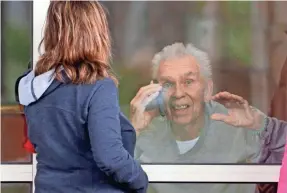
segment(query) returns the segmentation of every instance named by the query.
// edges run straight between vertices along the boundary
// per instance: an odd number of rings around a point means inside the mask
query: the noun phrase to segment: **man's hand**
[[[146,104],[156,97],[154,94],[161,90],[162,87],[158,84],[154,84],[152,83],[149,85],[145,86],[141,88],[140,89],[136,95],[132,100],[130,104],[130,120],[136,131],[137,135],[149,125],[153,118],[159,115],[159,111],[160,110],[156,109],[150,111],[146,111],[145,108]],[[150,95],[154,95],[154,96],[149,98]]]
[[[248,102],[246,100],[239,96],[226,92],[220,92],[212,97],[212,101],[213,100],[220,103],[225,106],[228,110],[228,115],[215,113],[216,114],[211,115],[211,119],[225,122],[226,123],[232,125],[236,127],[240,127],[257,130],[262,129],[264,119],[264,115],[262,114],[258,111],[249,106]]]

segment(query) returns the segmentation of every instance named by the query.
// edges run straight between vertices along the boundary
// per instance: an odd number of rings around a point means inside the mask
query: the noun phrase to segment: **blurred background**
[[[151,79],[150,67],[153,55],[167,45],[176,42],[192,43],[199,48],[208,52],[212,62],[215,86],[215,93],[219,91],[227,91],[241,96],[248,100],[251,104],[267,114],[270,109],[270,102],[278,85],[282,67],[287,55],[287,45],[285,32],[287,28],[287,2],[281,1],[242,2],[234,1],[217,2],[213,1],[191,2],[171,1],[167,2],[133,1],[124,2],[116,1],[102,1],[107,10],[112,39],[113,55],[113,66],[120,80],[120,102],[124,113],[128,115],[130,101],[135,95],[139,88],[149,83]],[[1,119],[1,163],[31,163],[31,157],[22,149],[24,120],[14,97],[14,86],[16,79],[28,68],[28,62],[32,60],[33,2],[29,1],[1,1]],[[3,184],[1,191],[6,192],[30,192],[30,184]]]

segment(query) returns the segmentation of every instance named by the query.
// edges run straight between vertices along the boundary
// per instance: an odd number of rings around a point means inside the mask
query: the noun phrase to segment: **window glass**
[[[2,39],[1,48],[1,104],[4,105],[11,104],[15,104],[15,99],[14,95],[15,91],[15,82],[18,77],[27,70],[28,64],[31,60],[32,48],[32,1],[5,1],[1,3],[1,41]]]
[[[1,163],[31,163],[32,159],[32,155],[27,152],[23,147],[24,139],[25,141],[24,134],[24,126],[25,128],[24,120],[24,116],[22,113],[18,113],[14,111],[10,112],[6,112],[9,110],[5,111],[1,111],[1,134],[2,138],[1,143]]]
[[[32,183],[1,183],[1,192],[4,193],[31,193],[32,191]]]
[[[281,160],[274,151],[269,154],[265,154],[268,147],[264,146],[266,141],[262,134],[265,124],[263,116],[250,124],[245,123],[251,121],[245,112],[252,112],[253,119],[259,112],[283,119],[279,114],[269,114],[273,109],[271,103],[273,94],[279,86],[280,72],[286,58],[286,46],[284,42],[287,23],[283,7],[287,8],[287,3],[271,2],[218,2],[214,1],[202,2],[138,2],[134,1],[121,3],[113,2],[103,2],[109,13],[109,21],[113,42],[113,65],[120,79],[119,92],[121,109],[130,119],[136,129],[142,129],[137,140],[136,157],[143,163],[186,163],[193,164],[204,163],[231,164],[270,163],[280,164]],[[249,102],[250,108],[243,109],[243,103],[235,101],[215,100],[210,96],[222,91],[226,91],[242,97]],[[186,51],[180,43],[153,59],[155,54],[159,52],[165,47],[176,42],[192,43],[193,47]],[[222,121],[212,119],[211,116],[218,113],[222,115],[232,115],[233,119]],[[285,143],[285,133],[280,129],[280,140],[273,142],[277,144]],[[159,83],[163,88],[159,90],[149,85],[152,79],[154,84]],[[152,108],[146,104],[158,96]],[[284,110],[286,106],[276,106],[278,112]],[[197,51],[197,48],[208,54],[209,59],[202,53]],[[280,22],[284,23],[278,28]],[[276,13],[276,17],[271,16]],[[270,17],[275,19],[270,21]]]
[[[1,134],[2,138],[1,143],[1,163],[31,162],[31,156],[26,153],[22,147],[24,140],[24,118],[19,108],[16,104],[15,97],[15,82],[17,78],[27,70],[29,61],[31,60],[32,48],[32,1],[3,1],[1,4],[1,79]]]

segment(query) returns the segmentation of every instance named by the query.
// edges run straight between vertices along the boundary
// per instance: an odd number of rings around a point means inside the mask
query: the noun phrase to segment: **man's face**
[[[174,58],[164,61],[160,64],[157,75],[159,83],[162,85],[165,91],[165,104],[167,112],[167,118],[177,124],[186,125],[193,122],[198,119],[199,116],[203,115],[204,111],[205,89],[207,84],[201,76],[199,66],[194,58],[190,56],[181,56],[183,57]]]

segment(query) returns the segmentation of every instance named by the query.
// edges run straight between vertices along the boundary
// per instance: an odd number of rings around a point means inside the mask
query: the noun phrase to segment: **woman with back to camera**
[[[83,1],[79,2],[73,1],[51,1],[48,10],[44,36],[42,42],[44,50],[36,64],[36,68],[18,79],[17,88],[19,103],[25,106],[24,110],[28,126],[28,135],[37,153],[37,171],[35,179],[35,193],[104,193],[137,192],[142,193],[146,192],[148,181],[147,176],[138,162],[134,161],[133,154],[136,137],[134,129],[130,123],[120,111],[118,99],[117,79],[111,72],[109,61],[111,56],[109,32],[105,13],[103,7],[96,1]]]

